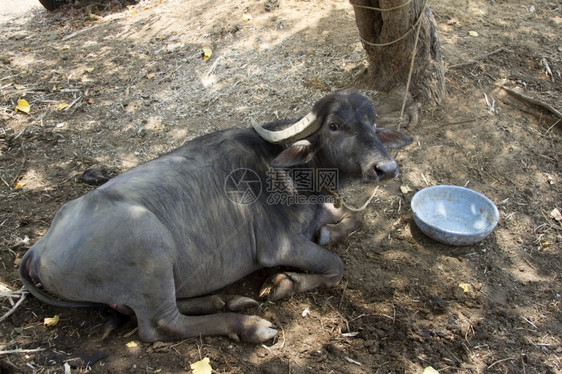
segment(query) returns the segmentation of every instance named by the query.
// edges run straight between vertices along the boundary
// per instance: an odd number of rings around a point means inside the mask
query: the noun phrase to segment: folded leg
[[[329,223],[322,226],[319,232],[317,241],[319,245],[324,245],[329,246],[343,241],[353,232],[359,228],[362,222],[362,212],[358,212],[352,211],[343,206],[341,208],[335,209],[333,213],[334,223]]]
[[[333,287],[339,283],[343,275],[343,264],[338,255],[299,235],[288,247],[281,250],[277,250],[273,253],[269,252],[269,256],[276,256],[273,260],[269,260],[262,265],[267,266],[288,266],[297,268],[309,272],[303,273],[287,272],[276,274],[269,278],[264,284],[260,292],[260,297],[274,300],[287,298],[297,293],[305,292],[318,287]]]

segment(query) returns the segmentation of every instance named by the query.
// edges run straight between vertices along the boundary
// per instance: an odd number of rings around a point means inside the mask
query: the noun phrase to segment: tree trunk
[[[437,25],[431,11],[424,0],[413,0],[408,4],[398,9],[387,11],[374,10],[369,8],[390,9],[405,4],[407,0],[350,0],[354,7],[356,22],[362,41],[363,46],[367,53],[369,64],[368,74],[371,88],[385,92],[390,91],[399,87],[405,88],[408,80],[414,46],[418,29],[417,22],[420,16],[419,34],[409,90],[414,101],[426,104],[441,104],[445,96],[444,71],[439,39],[437,33]]]

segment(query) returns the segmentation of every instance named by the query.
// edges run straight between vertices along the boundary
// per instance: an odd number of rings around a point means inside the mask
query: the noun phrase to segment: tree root
[[[525,95],[506,87],[502,85],[498,85],[503,89],[513,96],[517,98],[522,101],[538,106],[549,111],[557,117],[562,119],[562,112],[561,112],[549,104],[535,98]]]

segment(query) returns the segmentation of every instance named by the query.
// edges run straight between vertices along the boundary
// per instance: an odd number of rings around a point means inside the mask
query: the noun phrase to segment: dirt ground
[[[207,337],[152,344],[141,343],[131,321],[101,341],[101,325],[111,311],[60,309],[44,305],[30,295],[14,309],[21,287],[16,268],[23,253],[45,233],[58,207],[94,188],[78,180],[85,170],[97,167],[120,173],[198,136],[219,129],[305,114],[319,97],[350,85],[366,65],[349,1],[282,0],[280,7],[266,13],[263,1],[153,0],[130,5],[111,1],[79,2],[52,13],[36,8],[25,22],[0,23],[0,273],[2,315],[15,309],[0,325],[0,372],[77,373],[190,373],[190,364],[208,356],[215,373],[421,373],[429,365],[443,373],[562,373],[561,255],[562,223],[555,210],[562,211],[561,120],[546,109],[512,96],[502,85],[561,110],[562,96],[562,7],[558,1],[538,0],[436,0],[429,2],[438,22],[446,68],[448,99],[442,108],[424,108],[418,125],[410,131],[416,142],[395,154],[401,168],[400,177],[381,186],[377,198],[366,210],[364,227],[334,249],[345,261],[344,281],[334,289],[314,291],[247,311],[272,321],[280,331],[277,339],[264,345],[237,344],[225,337]],[[463,185],[483,193],[497,204],[501,217],[497,229],[480,244],[464,247],[443,246],[424,236],[414,224],[409,205],[414,192],[433,184]],[[266,269],[248,277],[226,291],[256,298],[262,281],[273,271]],[[391,99],[359,86],[378,105]],[[14,112],[20,98],[30,103],[30,113]],[[44,318],[61,316],[56,326],[44,327]],[[203,46],[214,51],[208,62],[202,56]],[[382,120],[393,113],[379,113]]]

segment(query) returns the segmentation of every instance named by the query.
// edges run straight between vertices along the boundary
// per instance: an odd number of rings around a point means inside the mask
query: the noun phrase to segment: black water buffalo
[[[252,128],[232,128],[199,137],[156,159],[125,172],[85,195],[63,205],[56,215],[49,230],[23,257],[20,267],[20,276],[27,289],[40,300],[55,306],[79,307],[108,305],[122,312],[135,313],[140,337],[144,341],[168,340],[203,335],[227,335],[234,339],[257,343],[271,339],[277,332],[269,321],[259,318],[232,312],[258,303],[247,297],[222,295],[202,296],[224,287],[261,268],[283,266],[301,269],[305,273],[285,272],[274,275],[264,283],[260,296],[275,300],[319,287],[334,287],[342,279],[343,265],[338,255],[320,246],[340,241],[357,228],[361,217],[345,207],[331,201],[329,191],[350,178],[371,182],[395,177],[398,172],[397,165],[384,148],[400,148],[413,140],[401,132],[375,127],[375,109],[365,96],[354,92],[341,92],[326,96],[316,103],[309,114],[297,121],[279,121]]]

